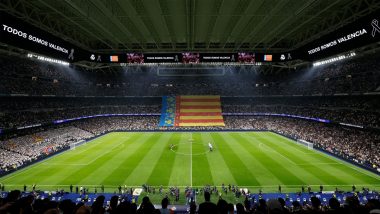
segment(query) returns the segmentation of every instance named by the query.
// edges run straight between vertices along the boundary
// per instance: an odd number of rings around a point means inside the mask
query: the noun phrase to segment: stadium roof
[[[380,1],[375,0],[242,0],[101,0],[3,0],[0,4],[2,9],[58,36],[85,48],[99,51],[124,50],[151,52],[163,52],[190,50],[195,51],[217,51],[221,52],[245,50],[256,51],[283,51],[298,47],[336,29],[338,27],[351,22],[380,8]]]

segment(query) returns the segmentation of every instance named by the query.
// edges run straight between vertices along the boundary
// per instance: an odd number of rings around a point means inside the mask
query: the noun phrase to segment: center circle
[[[202,155],[206,154],[210,152],[208,146],[201,143],[191,142],[185,142],[187,143],[183,143],[173,144],[173,146],[169,149],[173,152],[180,155]],[[180,146],[183,147],[184,145],[188,147],[186,150],[181,149],[181,151],[178,151],[178,150]],[[191,147],[193,148],[190,148]]]

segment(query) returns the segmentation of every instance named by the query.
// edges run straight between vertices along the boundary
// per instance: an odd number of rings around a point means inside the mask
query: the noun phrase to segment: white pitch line
[[[121,141],[121,142],[117,144],[111,148],[107,151],[103,153],[99,156],[86,164],[87,165],[89,165],[93,163],[100,158],[107,154],[111,152],[118,147],[126,142],[127,141]]]
[[[263,185],[261,186],[239,185],[240,188],[244,188],[242,187],[249,188],[276,188],[279,186],[277,185]],[[292,185],[287,185],[281,184],[282,187],[294,188],[298,188],[302,186],[304,186],[319,187],[321,184],[314,184],[310,185],[306,184]],[[352,185],[348,184],[336,184],[338,185],[332,184],[322,184],[325,187],[352,187]],[[46,185],[42,184],[38,184],[35,186],[48,187],[68,187],[71,185],[67,185],[57,184],[56,185],[52,184]],[[75,186],[98,187],[102,186],[100,185],[102,184],[75,184]],[[362,186],[366,186],[379,187],[380,185],[378,184],[356,184],[354,185],[358,187]],[[173,187],[173,186],[182,188],[189,187],[187,186],[170,185],[168,186],[162,186],[163,187]],[[105,188],[115,187],[115,188],[119,186],[120,185],[104,185]],[[25,184],[8,184],[5,186],[22,186]],[[141,188],[141,186],[136,185],[134,186],[126,186],[128,188],[132,187],[137,188]],[[156,188],[160,187],[160,186],[156,186],[150,185],[150,187],[154,187]],[[205,187],[203,186],[191,186],[194,187]],[[221,188],[223,186],[216,186],[217,188]]]
[[[352,164],[346,161],[340,159],[331,155],[325,153],[318,150],[313,150],[315,151],[319,152],[318,153],[323,155],[327,157],[332,160],[339,162],[343,165],[348,166],[350,168],[355,170],[356,171],[361,173],[362,174],[369,176],[378,180],[380,180],[380,176],[378,176],[375,174],[367,170],[360,168],[359,167]],[[342,163],[346,163],[347,164],[344,164]]]
[[[335,162],[327,163],[323,163],[324,162],[320,163],[311,163],[297,164],[295,165],[302,166],[306,166],[321,165],[343,165],[343,163]]]
[[[72,151],[73,150],[68,150],[61,152],[48,157],[37,162],[32,164],[33,165],[28,166],[4,176],[0,179],[4,179],[1,181],[3,182],[12,178],[20,175],[21,174],[33,169],[34,166],[43,165],[49,165],[45,163],[45,162],[51,159],[62,155]],[[89,141],[79,146],[86,145],[90,142],[93,146],[94,141],[104,137],[108,135],[109,134],[104,134]],[[87,148],[83,151],[87,151],[89,149]],[[96,146],[98,143],[99,142],[95,142]],[[85,164],[83,165],[88,165],[89,163]]]
[[[34,166],[43,165],[45,164],[43,163],[51,159],[62,155],[71,150],[67,150],[60,153],[53,155],[35,163],[31,164],[31,165],[15,171],[10,174],[6,175],[0,179],[4,179],[1,181],[3,182],[14,177],[19,176],[19,175],[24,173],[28,171],[33,169]]]
[[[71,164],[59,163],[42,163],[42,165],[47,165],[47,166],[51,165],[52,166],[85,166],[89,164],[83,164],[79,163],[75,164],[76,163]]]
[[[327,154],[324,152],[314,149],[311,150],[314,151],[314,154],[324,155],[325,156],[331,160],[336,161],[342,165],[348,166],[350,168],[355,170],[356,171],[361,173],[362,174],[369,176],[378,180],[380,180],[380,177],[373,173],[369,171],[358,167],[347,161],[341,159],[332,155]],[[295,141],[290,139],[287,140],[292,143],[299,146],[305,147],[307,146],[299,144]],[[286,139],[288,139],[287,138],[281,135],[278,136],[280,136]]]
[[[259,147],[264,147],[264,146],[274,152],[286,159],[290,162],[295,165],[297,165],[297,164],[285,156],[275,150],[268,146],[262,143],[261,144],[260,142]]]
[[[194,142],[190,141],[190,145],[191,143],[190,148],[190,185],[192,188],[192,143]],[[191,134],[191,140],[192,138],[192,132]]]
[[[52,163],[43,163],[43,165],[54,165],[71,166],[83,166],[92,164],[94,162],[103,156],[109,153],[121,145],[122,145],[122,148],[124,148],[124,144],[129,138],[129,136],[125,137],[123,137],[121,142],[112,147],[107,151],[103,153],[102,154],[91,161],[87,163],[74,163],[70,164]],[[90,148],[85,148],[87,149],[83,151],[86,151]]]
[[[180,155],[193,156],[205,155],[206,154],[210,152],[209,150],[204,151],[206,152],[200,153],[191,154],[189,153],[184,153],[173,150],[174,147],[177,147],[177,145],[186,144],[186,145],[189,143],[177,143],[179,144],[175,144],[174,143],[173,148],[169,149],[173,152]],[[198,144],[203,145],[205,144],[198,143],[194,143],[194,142],[191,144]]]

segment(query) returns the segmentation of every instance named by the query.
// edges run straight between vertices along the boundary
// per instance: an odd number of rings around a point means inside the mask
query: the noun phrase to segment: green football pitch
[[[91,190],[103,184],[108,192],[114,192],[120,184],[139,188],[143,184],[154,186],[172,186],[183,187],[188,186],[199,187],[208,184],[218,186],[232,184],[247,188],[256,193],[260,188],[265,192],[276,192],[280,184],[283,191],[292,192],[300,191],[301,186],[310,185],[314,191],[319,190],[319,185],[323,185],[325,190],[333,190],[337,187],[342,190],[349,190],[354,183],[358,189],[364,187],[380,190],[380,176],[317,151],[308,148],[282,136],[269,132],[113,132],[97,138],[72,150],[67,151],[3,177],[0,180],[8,189],[22,189],[23,185],[30,186],[35,183],[38,189],[46,190],[67,189],[70,184],[87,187]],[[209,141],[214,147],[214,151],[209,151],[208,146]],[[175,145],[171,150],[170,144]]]

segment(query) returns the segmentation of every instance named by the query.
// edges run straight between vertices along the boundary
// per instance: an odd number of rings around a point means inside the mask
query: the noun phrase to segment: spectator
[[[216,205],[212,202],[210,201],[210,197],[211,197],[209,192],[205,190],[204,195],[205,202],[201,203],[199,206],[199,208],[198,213],[201,214],[205,213],[206,214],[210,214],[217,213],[217,209]]]
[[[170,212],[168,208],[167,209],[169,202],[169,201],[167,197],[164,197],[161,202],[161,206],[162,208],[160,210],[161,214],[169,214]]]
[[[142,202],[139,209],[138,208],[137,213],[146,214],[158,213],[160,212],[156,210],[153,205],[150,201],[149,197],[145,196],[142,200]]]

